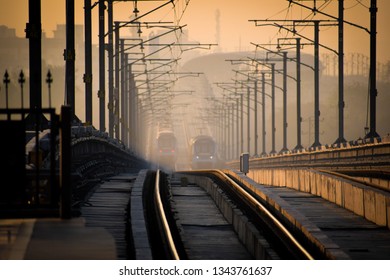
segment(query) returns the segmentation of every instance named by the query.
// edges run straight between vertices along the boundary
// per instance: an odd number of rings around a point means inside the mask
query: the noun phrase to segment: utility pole
[[[30,86],[30,109],[42,109],[42,65],[41,36],[42,31],[41,26],[41,0],[29,0],[29,21],[26,25],[26,38],[29,39],[29,58],[30,80],[29,78]]]
[[[235,140],[235,135],[236,137],[237,133],[235,133],[235,105],[237,105],[233,102],[235,101],[232,97],[231,108],[231,159],[232,161],[235,157],[234,148],[235,148],[234,144]]]
[[[84,0],[84,22],[85,44],[85,72],[84,76],[85,90],[85,119],[87,124],[92,125],[93,118],[92,109],[93,108],[92,103],[92,42],[91,23],[92,25],[91,15],[92,9],[91,4],[91,0]]]
[[[235,154],[236,158],[239,158],[240,154],[239,145],[239,135],[240,119],[239,115],[240,109],[240,99],[237,97],[236,100],[236,134],[236,152]],[[237,91],[236,91],[235,95],[237,96]]]
[[[330,48],[319,43],[319,30],[320,22],[324,21],[326,20],[272,20],[275,22],[271,25],[280,28],[288,30],[290,32],[297,34],[295,27],[300,23],[304,23],[305,24],[309,23],[313,23],[314,27],[314,41],[302,35],[298,34],[301,37],[314,43],[314,126],[315,124],[314,132],[314,136],[315,140],[311,147],[315,148],[321,146],[319,139],[319,119],[320,115],[319,104],[319,48],[320,46],[332,51],[332,52],[336,52]],[[279,22],[285,22],[287,21],[292,22],[293,29],[291,30],[282,25],[276,23]],[[250,20],[255,22],[256,26],[259,26],[270,25],[269,23],[257,25],[257,22],[263,21],[267,22],[270,20]],[[296,4],[296,1],[289,0],[289,2]]]
[[[137,124],[138,122],[137,110],[138,104],[138,94],[137,89],[135,85],[134,74],[130,72],[130,83],[129,94],[130,98],[129,99],[130,103],[129,107],[130,113],[129,113],[130,135],[130,147],[132,147],[133,151],[136,152],[138,144],[137,145],[136,133],[138,130]]]
[[[271,97],[271,112],[272,134],[272,148],[270,153],[272,154],[276,154],[275,143],[275,135],[276,131],[275,122],[275,63],[271,63]]]
[[[296,53],[296,79],[295,77],[296,83],[296,101],[297,121],[297,144],[295,148],[294,149],[295,151],[303,149],[303,147],[301,143],[301,125],[302,121],[301,112],[301,62],[301,38],[299,37],[294,37],[292,38],[278,38],[278,42],[277,46],[280,47],[280,40],[288,40],[295,39]],[[314,70],[311,66],[304,64],[306,66]],[[284,45],[287,43],[281,43]]]
[[[271,103],[272,127],[272,149],[270,153],[272,154],[276,154],[275,143],[275,135],[276,131],[275,124],[275,87],[276,89],[275,82],[275,63],[271,63],[267,61],[276,61],[272,59],[272,60],[267,57],[267,58],[263,60],[266,62],[262,62],[258,60],[254,59],[250,59],[249,61],[253,61],[257,63],[268,67],[271,68],[271,82],[272,90],[271,99]],[[279,88],[285,92],[287,92],[287,87],[285,82],[285,88]],[[249,99],[248,97],[248,99],[248,112],[250,108]],[[257,93],[257,83],[254,88],[256,88],[255,89]],[[269,53],[274,53],[278,54],[278,52],[271,52]],[[242,62],[246,60],[244,60],[239,60],[239,62]],[[258,81],[257,77],[254,81]],[[255,99],[256,105],[257,103],[257,99]],[[255,110],[256,112],[257,108],[255,105]],[[235,72],[239,73],[241,72],[237,71]],[[248,122],[248,128],[250,127]],[[249,85],[248,87],[247,85],[248,89],[249,91]],[[249,145],[249,140],[248,142],[248,147]],[[249,84],[249,81],[246,83]],[[285,64],[285,68],[286,70],[286,66]],[[288,76],[286,76],[285,81],[287,77]],[[265,95],[265,91],[263,91],[264,93]],[[284,72],[287,73],[287,71]],[[287,54],[286,57],[287,59]],[[257,112],[256,115],[257,117]],[[256,126],[257,128],[257,123]]]
[[[295,38],[296,40],[296,82],[297,90],[296,88],[297,96],[297,105],[296,103],[297,109],[297,144],[294,150],[298,151],[302,149],[303,149],[303,147],[301,143],[301,125],[302,121],[301,112],[301,38]]]
[[[244,111],[243,113],[244,107],[244,102],[243,98],[244,94],[241,94],[240,97],[240,104],[241,106],[240,111],[241,109],[240,115],[241,123],[240,127],[241,129],[240,133],[241,139],[240,138],[241,149],[241,153],[245,152],[244,151],[244,137],[243,139],[244,131]]]
[[[48,122],[44,115],[41,113],[42,105],[42,54],[41,39],[42,35],[41,20],[41,0],[29,0],[29,21],[26,25],[26,38],[29,39],[29,60],[30,82],[30,109],[32,112],[26,117],[26,128],[36,130],[36,137],[38,137],[38,130],[49,127]],[[39,173],[38,171],[36,175],[37,181],[37,189],[39,186],[38,181]],[[7,84],[6,82],[6,92],[7,90]],[[5,95],[8,95],[7,91]]]
[[[260,155],[265,156],[266,156],[266,133],[265,110],[265,74],[266,73],[262,72],[262,154]]]
[[[344,0],[338,0],[338,12],[339,16],[338,21],[338,33],[339,37],[338,44],[338,66],[339,76],[338,74],[339,80],[339,100],[338,104],[339,110],[339,134],[338,138],[334,143],[339,144],[346,142],[344,138],[344,106],[345,108],[344,99]]]
[[[287,125],[288,127],[287,118],[287,52],[283,52],[283,147],[280,153],[283,153],[288,151],[287,144]]]
[[[258,120],[257,103],[258,83],[258,80],[256,79],[255,78],[254,85],[254,110],[255,128],[255,137],[254,142],[255,146],[254,155],[256,157],[258,157]]]
[[[270,153],[271,154],[276,154],[275,141],[276,126],[275,123],[275,87],[276,89],[275,80],[275,63],[265,62],[267,63],[260,63],[260,62],[256,60],[251,60],[271,68],[271,120],[272,126],[271,131],[271,142],[272,147]],[[265,104],[265,99],[263,102],[263,114],[265,114]],[[265,97],[265,90],[263,89],[264,99]],[[265,115],[263,115],[263,122],[265,118]],[[263,154],[265,154],[264,151],[263,149]],[[262,83],[265,83],[265,79],[264,82]]]
[[[364,138],[371,138],[380,137],[376,131],[376,98],[377,94],[376,83],[376,15],[378,10],[377,7],[377,0],[371,0],[369,11],[370,11],[370,31],[366,28],[345,20],[344,19],[344,0],[339,0],[339,4],[338,8],[339,12],[339,18],[330,15],[318,10],[316,12],[334,19],[338,20],[339,32],[339,50],[338,54],[339,62],[339,137],[336,141],[337,144],[345,142],[344,135],[344,87],[343,89],[344,81],[344,51],[343,46],[344,42],[343,35],[344,31],[343,27],[344,23],[348,24],[354,27],[364,30],[370,34],[370,83],[369,81],[370,89],[370,125],[369,132]],[[288,0],[290,4],[292,3],[302,7],[313,11],[313,9],[297,2],[298,1]]]
[[[315,83],[314,88],[314,138],[315,136],[314,142],[312,146],[314,148],[321,146],[319,139],[319,119],[320,115],[319,102],[319,21],[315,20],[314,22],[313,20],[314,26],[314,73],[315,77],[314,82]]]
[[[231,140],[231,125],[230,121],[231,111],[230,105],[227,101],[226,103],[226,107],[228,108],[225,109],[227,113],[226,118],[226,122],[227,122],[226,126],[227,140],[227,147],[226,152],[227,160],[229,160],[231,159],[231,155],[230,151],[231,143],[230,138]]]
[[[125,76],[124,83],[124,88],[125,88],[123,104],[124,102],[124,116],[123,120],[124,124],[124,142],[127,147],[130,147],[129,142],[129,125],[130,125],[128,121],[129,117],[129,104],[130,94],[129,89],[130,79],[129,81],[131,70],[131,65],[128,63],[129,55],[128,53],[124,53],[124,60],[125,58],[124,66],[125,64],[124,73],[124,78]]]
[[[105,20],[104,21],[105,15],[104,16],[105,9],[105,5],[104,0],[99,0],[99,89],[98,93],[99,103],[99,127],[100,131],[105,132],[105,42],[104,38],[105,38],[104,30],[105,30],[104,26]]]
[[[128,62],[129,54],[124,52],[123,56],[124,62],[124,66],[123,70],[124,74],[124,80],[122,81],[124,89],[124,91],[122,95],[123,97],[122,104],[123,102],[123,114],[122,112],[123,119],[122,117],[123,128],[122,133],[123,141],[128,148],[128,121],[127,123],[128,118],[128,108],[129,90],[128,92],[129,84],[129,78],[128,80],[129,74],[129,70],[130,66]]]
[[[125,90],[126,92],[125,86],[125,82],[124,82],[126,78],[125,73],[126,63],[124,49],[124,39],[120,39],[121,57],[121,72],[120,70],[121,76],[121,86],[120,95],[120,120],[119,118],[120,126],[120,134],[121,140],[124,144],[125,142],[125,118],[124,114],[125,108]]]
[[[116,21],[115,24],[115,77],[115,88],[114,92],[115,92],[114,96],[115,102],[115,137],[116,139],[120,139],[119,128],[119,121],[120,117],[119,112],[120,111],[119,106],[119,98],[120,78],[120,74],[119,76],[120,68],[120,35],[119,22]]]
[[[377,26],[376,22],[377,8],[377,0],[371,0],[371,5],[369,10],[370,12],[370,83],[369,81],[370,87],[370,128],[369,133],[364,137],[372,139],[378,137],[380,137],[376,131],[376,98],[377,94],[376,81],[376,40]]]
[[[246,151],[250,154],[250,121],[250,88],[248,84],[247,88],[247,144],[248,150]],[[249,83],[249,77],[248,79],[248,83]]]
[[[66,0],[66,49],[64,52],[64,58],[66,62],[66,99],[67,105],[69,105],[71,109],[72,119],[73,120],[75,116],[75,35],[74,28],[75,30],[74,7],[74,0]]]
[[[256,44],[252,43],[257,47],[259,47],[267,51],[267,55],[270,53],[282,56],[283,66],[283,88],[281,88],[283,92],[283,147],[280,153],[288,151],[287,144],[287,129],[288,125],[287,120],[287,77],[297,81],[297,130],[298,144],[296,148],[302,146],[300,141],[301,135],[301,126],[300,95],[301,97],[300,70],[301,63],[300,58],[300,49],[301,47],[300,38],[280,38],[279,37],[277,45],[278,51],[273,51],[261,45]],[[290,40],[295,39],[296,41],[297,53],[296,57],[297,67],[297,74],[296,78],[293,77],[287,74],[287,60],[295,60],[287,57],[287,52],[280,52],[280,40]],[[251,60],[261,64],[270,68],[272,67],[266,65],[271,63],[262,63],[255,59],[251,59]],[[270,153],[276,153],[274,147]],[[267,61],[272,61],[267,57],[266,62]],[[281,73],[280,69],[276,72]],[[272,72],[275,74],[275,68]],[[273,62],[278,60],[272,59]],[[313,69],[311,66],[305,65]],[[274,90],[275,85],[273,85]],[[271,114],[274,116],[274,113]]]
[[[108,0],[107,10],[108,12],[108,94],[109,100],[108,104],[109,116],[109,135],[112,139],[114,136],[114,100],[113,96],[114,92],[114,78],[113,73],[114,69],[113,46],[113,19],[113,0]]]
[[[244,95],[247,91],[238,92],[238,87],[236,86],[237,82],[233,83],[235,86],[229,86],[228,83],[215,83],[224,90],[228,91],[235,96],[236,106],[236,130],[235,137],[236,135],[235,148],[235,153],[233,148],[232,151],[232,155],[238,157],[244,152],[244,99]],[[234,138],[232,135],[232,143],[234,143]],[[232,118],[232,123],[234,122],[234,118]],[[241,90],[242,88],[243,83],[241,85]]]

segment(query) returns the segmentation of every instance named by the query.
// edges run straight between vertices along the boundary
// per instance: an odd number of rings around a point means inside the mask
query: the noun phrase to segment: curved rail
[[[266,216],[279,231],[285,236],[288,241],[294,248],[300,252],[300,254],[309,260],[314,260],[314,257],[309,253],[280,221],[267,209],[253,196],[233,180],[220,170],[200,170],[198,171],[187,171],[183,173],[210,173],[215,175],[226,182],[233,187],[235,191],[236,191],[252,205],[262,214]]]
[[[155,188],[154,193],[155,203],[157,207],[157,211],[163,228],[167,243],[170,253],[174,260],[180,260],[179,255],[177,251],[176,246],[173,240],[172,234],[166,217],[162,201],[160,194],[160,170],[157,170],[156,175],[155,184]]]

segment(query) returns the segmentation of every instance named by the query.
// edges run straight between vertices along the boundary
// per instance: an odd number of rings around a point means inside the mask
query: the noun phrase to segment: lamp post
[[[18,81],[20,85],[21,89],[21,109],[24,109],[24,95],[23,88],[25,81],[25,77],[23,72],[21,69],[21,72],[20,72]]]
[[[8,104],[9,106],[8,101],[8,86],[10,82],[8,71],[6,69],[5,75],[4,73],[3,83],[5,84],[6,96],[6,109],[8,110],[9,107]]]
[[[50,106],[52,106],[51,101],[51,85],[53,81],[51,71],[50,73],[50,69],[47,74],[46,82],[48,86],[48,96],[49,104],[49,108],[53,108]]]

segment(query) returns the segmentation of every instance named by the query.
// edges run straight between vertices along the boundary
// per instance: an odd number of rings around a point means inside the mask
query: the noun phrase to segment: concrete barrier
[[[307,218],[295,210],[295,208],[288,203],[282,198],[274,194],[271,189],[267,186],[259,184],[250,178],[240,173],[229,170],[224,170],[230,175],[242,183],[259,197],[268,210],[269,210],[279,219],[290,225],[290,229],[294,232],[299,233],[306,238],[313,248],[320,251],[328,259],[350,259],[335,243],[322,233],[321,229],[314,224]]]
[[[233,227],[238,236],[239,240],[243,243],[255,259],[281,259],[272,248],[269,243],[265,240],[257,229],[247,218],[229,199],[217,186],[211,179],[199,176],[185,176],[188,177],[189,182],[194,183],[205,189],[207,193],[209,193],[225,218]]]
[[[390,211],[390,194],[382,190],[376,189],[358,182],[323,172],[311,169],[291,169],[286,168],[282,169],[254,169],[250,170],[247,176],[260,184],[278,187],[286,187],[295,189],[299,191],[310,193],[321,197],[353,212],[358,215],[362,216],[378,225],[390,228],[390,219],[389,215]]]
[[[131,236],[132,236],[135,255],[135,259],[140,260],[153,260],[152,254],[151,247],[149,242],[145,219],[144,217],[143,196],[143,188],[146,178],[148,170],[141,170],[138,175],[133,185],[131,192],[129,215],[129,223],[131,226]]]

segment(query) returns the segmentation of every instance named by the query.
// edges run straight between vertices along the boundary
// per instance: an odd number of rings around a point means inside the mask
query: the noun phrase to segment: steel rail
[[[174,241],[172,235],[167,219],[165,213],[162,201],[160,194],[160,170],[156,170],[155,187],[155,191],[154,196],[155,200],[155,204],[157,207],[159,217],[162,224],[164,231],[168,244],[167,244],[169,248],[171,255],[172,256],[174,260],[180,260]]]
[[[309,260],[314,260],[314,257],[308,252],[306,250],[295,238],[285,226],[267,209],[253,196],[225,174],[222,171],[214,169],[216,170],[210,170],[190,171],[190,173],[202,172],[211,173],[226,181],[239,193],[253,205],[254,205],[256,209],[267,216],[270,220],[287,238],[295,247],[299,252]]]

